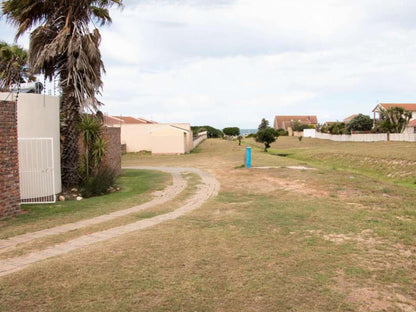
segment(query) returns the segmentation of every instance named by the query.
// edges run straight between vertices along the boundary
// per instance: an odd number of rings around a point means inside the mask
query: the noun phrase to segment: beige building
[[[146,120],[142,118],[138,118],[127,116],[123,117],[119,116],[108,116],[104,118],[107,126],[117,127],[121,127],[121,144],[126,144],[126,152],[132,152],[149,151],[153,154],[182,154],[189,153],[193,147],[193,137],[190,124],[186,123],[168,124],[161,124]]]

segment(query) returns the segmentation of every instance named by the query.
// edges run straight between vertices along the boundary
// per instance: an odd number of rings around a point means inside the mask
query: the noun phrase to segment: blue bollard
[[[246,167],[247,169],[251,168],[251,147],[246,147]]]

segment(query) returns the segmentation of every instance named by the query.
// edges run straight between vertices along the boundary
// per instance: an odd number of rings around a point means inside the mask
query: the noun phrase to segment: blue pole
[[[251,168],[251,147],[246,147],[246,167],[247,169]]]

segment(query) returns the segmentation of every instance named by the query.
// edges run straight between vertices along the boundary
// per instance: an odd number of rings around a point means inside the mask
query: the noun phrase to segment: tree
[[[368,131],[372,129],[373,125],[373,120],[367,115],[360,114],[356,116],[346,125],[347,132],[356,131]]]
[[[261,121],[260,125],[258,127],[258,131],[263,130],[269,127],[269,121],[264,118]]]
[[[293,121],[291,122],[291,126],[294,132],[295,131],[303,131],[304,129],[308,129],[309,127],[309,125],[301,123],[300,121]]]
[[[80,131],[83,144],[84,151],[81,168],[84,181],[89,181],[90,176],[93,170],[97,168],[100,164],[103,158],[106,145],[105,141],[103,138],[103,125],[101,120],[96,116],[87,114],[83,114],[79,122],[78,127]]]
[[[331,122],[333,123],[329,123],[327,127],[328,131],[330,134],[334,134],[338,135],[340,134],[344,134],[347,132],[346,127],[344,122]]]
[[[276,137],[278,137],[278,133],[272,128],[268,127],[268,128],[258,131],[256,137],[256,141],[259,142],[263,143],[265,147],[263,151],[267,152],[267,149],[270,148],[270,144],[276,141]]]
[[[16,39],[36,25],[30,36],[29,64],[34,74],[44,74],[45,78],[52,79],[55,75],[59,76],[60,86],[62,90],[62,104],[63,126],[61,130],[63,135],[63,149],[61,162],[62,168],[62,181],[64,186],[68,187],[79,184],[79,178],[77,173],[79,157],[79,149],[78,145],[79,131],[77,126],[82,110],[86,109],[95,110],[101,105],[96,96],[100,94],[100,90],[102,86],[101,74],[104,70],[99,47],[101,36],[95,24],[103,25],[111,22],[108,9],[114,5],[121,6],[123,0],[33,0],[29,1],[15,0],[7,0],[2,2],[2,10],[9,23],[18,27]]]
[[[401,107],[391,107],[381,111],[381,126],[382,130],[387,132],[394,133],[401,133],[405,128],[409,122],[412,117],[412,112],[408,111]]]
[[[10,91],[10,85],[24,82],[29,81],[34,81],[35,77],[30,74],[27,64],[28,56],[26,50],[22,48],[17,45],[10,45],[5,42],[0,42],[0,91]]]
[[[240,129],[237,127],[228,127],[223,129],[223,133],[226,135],[233,136],[238,136],[240,133]]]

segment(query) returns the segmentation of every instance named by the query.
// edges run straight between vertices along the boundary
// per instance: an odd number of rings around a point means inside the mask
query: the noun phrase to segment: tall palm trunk
[[[79,176],[78,172],[79,156],[79,131],[77,125],[80,119],[80,106],[74,95],[74,87],[71,85],[61,85],[62,89],[62,111],[63,123],[62,132],[63,140],[61,162],[62,182],[64,187],[68,188],[70,187],[79,185]],[[60,74],[64,76],[65,72]],[[65,82],[65,79],[60,80]]]

